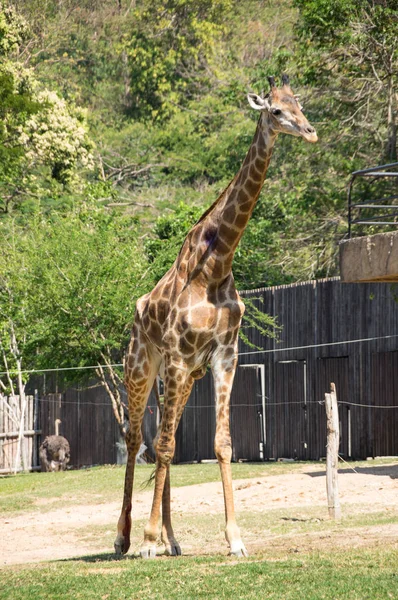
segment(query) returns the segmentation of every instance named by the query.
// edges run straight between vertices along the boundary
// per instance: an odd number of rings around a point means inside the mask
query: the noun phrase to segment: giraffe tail
[[[162,419],[163,411],[163,406],[160,400],[160,397],[158,381],[158,377],[156,377],[153,386],[152,391],[153,391],[155,395],[156,401],[160,416],[160,420]],[[156,466],[151,473],[148,479],[144,481],[141,485],[141,489],[145,489],[155,480]]]
[[[158,375],[155,379],[153,386],[153,392],[154,392],[157,404],[157,406],[159,410],[160,417],[162,418],[163,411],[163,407],[160,401],[160,397],[158,381]]]

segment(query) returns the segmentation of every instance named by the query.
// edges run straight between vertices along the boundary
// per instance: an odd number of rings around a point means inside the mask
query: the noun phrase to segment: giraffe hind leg
[[[168,556],[177,556],[181,555],[181,548],[175,537],[171,522],[170,493],[170,467],[168,464],[162,499],[162,525],[161,540],[165,547],[165,554]]]
[[[168,465],[166,475],[162,499],[162,526],[161,539],[165,547],[165,554],[169,556],[177,556],[181,555],[181,549],[179,544],[175,537],[171,521],[171,508],[170,503],[171,499],[170,472],[170,465]],[[183,392],[179,401],[176,420],[175,429],[176,430],[182,415],[185,405],[189,398],[192,388],[194,380],[190,377],[188,377]]]
[[[168,482],[169,467],[174,455],[175,445],[175,432],[178,421],[182,413],[181,408],[190,394],[186,395],[188,381],[186,370],[170,365],[165,370],[164,386],[165,384],[164,408],[158,438],[155,446],[156,456],[155,486],[152,506],[149,520],[144,530],[144,541],[140,551],[141,558],[151,558],[156,556],[156,542],[158,534],[158,522],[162,505],[163,516],[162,539],[166,548],[166,553],[176,555],[181,552],[180,548],[174,537],[170,516],[170,494]]]

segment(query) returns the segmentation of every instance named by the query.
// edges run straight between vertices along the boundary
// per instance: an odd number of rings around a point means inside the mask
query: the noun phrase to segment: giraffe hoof
[[[156,547],[155,545],[153,546],[146,546],[140,549],[140,554],[141,558],[146,559],[152,559],[156,558]]]
[[[127,541],[122,538],[117,538],[114,543],[114,547],[116,555],[122,555],[127,553],[129,549],[131,543]]]
[[[171,545],[165,547],[165,555],[168,556],[181,556],[182,554],[181,549],[178,543],[176,542]]]
[[[234,556],[238,558],[248,557],[249,555],[243,543],[244,542],[239,541],[231,544],[230,552],[230,556]]]

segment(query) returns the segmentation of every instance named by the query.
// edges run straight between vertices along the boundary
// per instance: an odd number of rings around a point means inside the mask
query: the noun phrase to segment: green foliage
[[[306,34],[311,33],[312,40],[319,44],[321,39],[325,42],[333,45],[343,43],[349,40],[351,33],[347,28],[350,23],[352,18],[360,5],[354,0],[294,0],[300,10],[300,14],[302,25],[302,34]]]
[[[2,249],[0,256],[0,371],[4,374],[0,375],[0,392],[11,393],[20,393],[18,386],[18,370],[31,367],[34,363],[34,350],[31,345],[36,332],[36,325],[40,319],[40,310],[34,285],[33,272],[37,257],[36,250],[25,236],[21,236],[21,231],[15,222],[8,222],[6,227],[4,222],[0,221],[0,234],[2,241]],[[28,377],[24,375],[25,383]]]
[[[0,223],[3,230],[3,250],[0,261],[0,341],[5,351],[9,367],[14,368],[15,357],[12,346],[13,334],[25,368],[69,367],[101,364],[105,361],[121,363],[133,319],[135,302],[138,297],[147,291],[146,262],[138,241],[139,232],[135,218],[101,211],[88,207],[66,216],[55,213],[48,218],[31,218],[28,225],[22,226]],[[72,378],[88,374],[83,372],[69,372]],[[3,377],[4,384],[8,385],[7,379]]]
[[[29,200],[38,204],[53,187],[53,182],[67,183],[75,177],[76,166],[89,168],[93,167],[93,158],[90,153],[91,145],[87,137],[84,114],[56,94],[42,87],[32,72],[19,59],[18,53],[22,50],[21,45],[26,39],[28,34],[28,27],[24,18],[11,7],[0,4],[0,51],[3,56],[3,60],[0,66],[0,116],[2,121],[0,128],[0,211],[6,213]]]
[[[12,52],[17,50],[28,37],[29,31],[27,21],[16,10],[13,6],[8,6],[3,0],[0,4],[0,56],[7,56]]]
[[[10,283],[20,254],[29,266],[15,274],[15,286],[21,277],[40,308],[46,319],[22,311],[28,335],[23,346],[25,364],[54,365],[88,364],[104,353],[119,360],[126,341],[136,298],[150,288],[172,264],[189,229],[234,177],[249,147],[255,128],[255,117],[247,107],[246,91],[268,91],[267,76],[289,72],[293,86],[320,138],[316,147],[284,135],[278,138],[264,188],[235,257],[233,268],[238,289],[249,289],[338,274],[337,243],[346,233],[346,187],[350,171],[378,163],[396,152],[397,0],[355,2],[351,0],[280,0],[273,2],[226,0],[142,0],[132,3],[84,0],[45,1],[27,0],[10,5],[0,3],[0,206],[5,243],[16,250],[6,274]],[[246,319],[257,319],[248,308]],[[274,324],[264,323],[268,335]],[[25,306],[24,295],[17,302]]]
[[[292,31],[298,15],[287,0],[275,5],[255,2],[212,1],[189,4],[181,0],[160,5],[149,0],[136,3],[133,8],[119,7],[109,0],[100,7],[87,2],[81,7],[73,0],[61,4],[53,2],[45,4],[49,26],[38,20],[36,5],[30,1],[24,4],[25,13],[34,24],[38,36],[45,40],[44,47],[32,55],[31,62],[44,82],[52,81],[65,97],[74,99],[90,109],[91,134],[96,142],[97,167],[91,177],[104,179],[111,186],[98,202],[123,205],[135,211],[141,206],[145,224],[153,222],[157,212],[178,206],[179,201],[205,209],[219,194],[238,170],[248,148],[254,131],[255,117],[247,111],[246,92],[250,88],[259,92],[266,84],[266,76],[286,68],[295,73],[296,49]],[[234,268],[239,287],[256,287],[335,273],[335,236],[344,228],[343,211],[345,181],[352,164],[342,157],[351,140],[337,147],[335,140],[339,120],[329,98],[311,98],[309,120],[323,121],[324,145],[314,151],[294,140],[279,139],[262,197],[236,256]],[[45,206],[66,208],[69,202],[63,191],[47,181]],[[164,246],[168,257],[159,260],[158,276],[169,263],[174,249]],[[183,229],[174,247],[180,246]],[[329,251],[323,252],[326,241]]]
[[[248,347],[255,348],[261,350],[262,348],[252,343],[247,336],[245,330],[249,328],[253,328],[259,332],[264,338],[277,338],[278,332],[281,328],[277,323],[277,319],[265,313],[262,306],[263,302],[261,298],[251,297],[253,298],[243,297],[242,299],[245,305],[245,312],[242,321],[242,325],[239,334],[241,338]]]
[[[201,216],[202,209],[196,207],[192,207],[180,202],[180,204],[166,215],[159,217],[155,223],[153,232],[155,236],[147,239],[145,246],[146,251],[150,265],[150,272],[154,283],[158,281],[172,265],[189,230]]]
[[[0,211],[7,212],[17,193],[15,184],[14,193],[10,190],[14,179],[22,179],[24,171],[23,167],[25,156],[23,148],[19,141],[20,131],[27,119],[39,111],[40,105],[34,99],[31,92],[23,82],[17,82],[15,75],[7,64],[3,63],[0,67],[0,190]]]
[[[37,94],[37,101],[41,107],[40,114],[32,116],[25,122],[18,140],[25,150],[24,156],[28,162],[28,166],[32,168],[38,162],[49,166],[51,170],[51,176],[56,180],[62,183],[69,182],[73,177],[76,164],[88,168],[93,168],[93,158],[90,152],[91,144],[87,139],[84,114],[65,102],[54,93],[44,90]]]
[[[176,107],[181,104],[185,105],[187,100],[196,94],[199,87],[203,94],[203,87],[208,87],[206,69],[209,61],[212,57],[217,39],[223,30],[222,23],[231,5],[230,0],[168,0],[160,4],[155,0],[147,0],[139,5],[134,14],[134,26],[126,46],[130,73],[131,115],[140,118],[149,117],[153,119],[164,117],[176,112]]]
[[[397,157],[397,107],[398,43],[397,0],[392,0],[356,2],[352,0],[295,0],[294,4],[300,9],[300,17],[297,24],[297,29],[301,43],[301,58],[304,78],[309,82],[326,85],[336,90],[344,111],[343,121],[356,131],[362,148],[365,140],[375,152],[374,142],[382,142],[384,156],[388,160],[394,161]],[[374,141],[369,132],[373,133]]]
[[[37,281],[41,289],[40,305],[43,317],[43,328],[41,338],[37,340],[39,350],[36,364],[45,366],[49,364],[65,367],[92,365],[104,362],[105,358],[111,362],[121,362],[131,327],[136,299],[146,291],[147,285],[145,278],[146,262],[138,241],[139,234],[136,218],[89,209],[79,211],[67,219],[56,216],[42,224],[43,238],[40,253],[43,259],[36,273]],[[76,373],[71,373],[72,377],[76,378]]]
[[[294,4],[300,9],[299,31],[304,36],[312,35],[310,40],[321,47],[328,45],[333,48],[344,43],[351,43],[355,38],[364,44],[370,31],[372,36],[382,44],[388,46],[393,50],[395,40],[392,39],[392,32],[396,29],[394,23],[398,6],[397,0],[383,0],[379,2],[369,0],[359,3],[354,0],[294,0]],[[364,47],[358,47],[357,51],[362,51]],[[366,20],[365,14],[369,14]]]

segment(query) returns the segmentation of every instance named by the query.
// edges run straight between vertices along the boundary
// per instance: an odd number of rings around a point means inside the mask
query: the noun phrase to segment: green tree
[[[140,234],[136,219],[91,208],[87,210],[82,209],[66,218],[56,216],[42,223],[41,264],[36,270],[35,276],[40,287],[40,302],[42,329],[37,342],[36,368],[70,368],[64,379],[71,381],[86,380],[91,373],[95,374],[108,393],[121,434],[125,435],[125,406],[122,395],[122,368],[113,366],[123,362],[133,320],[135,303],[138,297],[147,291],[147,264],[139,238]],[[86,367],[94,367],[92,372]]]
[[[344,125],[349,124],[353,129],[362,130],[361,139],[367,129],[382,146],[382,152],[387,160],[393,161],[397,159],[398,51],[398,0],[365,0],[361,3],[354,0],[294,0],[294,4],[300,9],[300,17],[297,29],[302,43],[301,48],[305,62],[305,77],[317,84],[325,80],[333,88],[339,87],[338,94],[347,111],[347,115],[342,121]]]
[[[231,4],[231,0],[170,0],[160,3],[155,0],[147,0],[138,5],[135,14],[134,26],[126,49],[130,71],[131,112],[135,116],[157,118],[166,116],[176,112],[176,106],[183,104],[199,92],[203,93],[203,89],[208,89],[208,77],[206,69],[209,60],[213,54],[216,41],[223,30],[223,21]]]
[[[9,220],[6,225],[5,221],[0,221],[0,233],[2,241],[2,249],[0,256],[0,401],[9,417],[19,432],[18,443],[15,460],[15,471],[19,469],[21,458],[24,470],[27,464],[23,443],[24,419],[26,404],[25,387],[28,377],[25,371],[35,367],[34,341],[38,334],[40,327],[40,310],[36,282],[34,276],[35,267],[41,258],[36,247],[32,245],[22,229],[13,220]],[[19,396],[19,403],[12,401],[15,396]]]
[[[0,3],[0,102],[0,212],[9,213],[13,207],[26,204],[28,200],[37,202],[54,192],[59,194],[63,189],[62,185],[71,181],[76,175],[77,167],[92,168],[91,144],[88,140],[84,113],[67,103],[55,93],[42,87],[31,70],[26,68],[18,54],[22,43],[26,41],[29,29],[25,19],[12,8]],[[60,184],[57,191],[56,182]]]
[[[2,365],[0,380],[0,391],[3,399],[7,395],[24,397],[25,385],[31,370],[67,368],[63,381],[86,381],[92,375],[97,377],[108,393],[121,434],[125,435],[125,406],[122,387],[123,369],[114,365],[123,363],[125,350],[128,343],[137,298],[148,290],[148,265],[139,239],[141,234],[135,218],[108,212],[87,205],[67,216],[55,213],[50,217],[36,216],[23,223],[11,219],[0,222],[3,243],[0,255],[0,358]],[[22,415],[14,415],[9,411],[12,418],[16,420]]]

